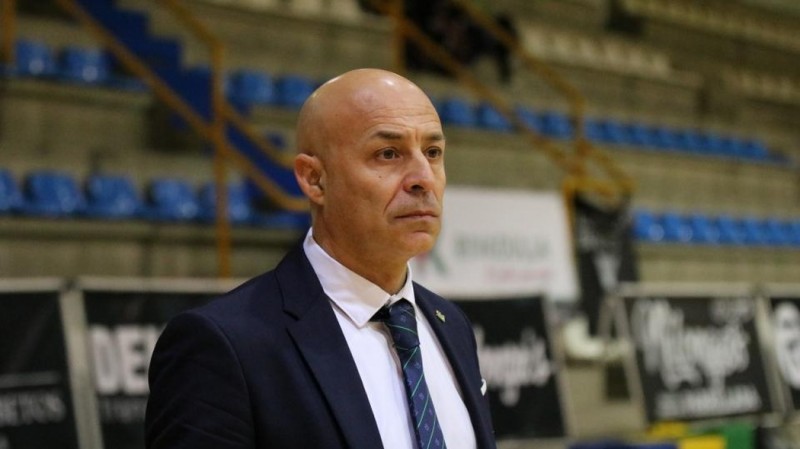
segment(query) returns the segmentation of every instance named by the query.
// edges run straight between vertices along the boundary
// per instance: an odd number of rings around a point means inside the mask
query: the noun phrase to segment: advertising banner
[[[558,362],[555,358],[547,318],[545,301],[540,297],[525,297],[527,298],[456,301],[472,322],[476,338],[482,374],[487,383],[487,393],[490,403],[497,438],[539,438],[564,437],[568,433],[562,398]]]
[[[437,243],[432,251],[413,260],[411,264],[415,280],[436,292],[451,298],[517,297],[526,295],[543,294],[550,299],[558,301],[573,301],[577,296],[577,284],[566,212],[561,198],[557,193],[458,187],[449,187],[445,195],[443,226]]]
[[[138,281],[121,281],[87,282],[81,283],[89,335],[91,366],[105,448],[122,449],[141,449],[144,445],[144,421],[147,399],[149,391],[147,377],[149,362],[157,339],[168,320],[181,311],[200,306],[227,289],[208,282],[196,281],[176,282],[144,280]]]
[[[620,324],[633,345],[636,374],[648,422],[671,420],[694,420],[734,416],[763,414],[773,411],[773,403],[768,386],[756,317],[757,299],[751,294],[706,294],[699,292],[695,294],[626,294],[621,298],[623,307],[617,307]]]
[[[789,411],[796,413],[800,407],[800,287],[793,292],[771,293],[768,300],[770,313],[771,335],[773,346],[773,355],[777,371],[777,378],[786,401]]]
[[[4,284],[0,284],[0,449],[60,448],[67,449],[79,449],[79,445],[68,361],[65,328],[60,307],[60,292],[57,288],[49,289],[6,289]]]

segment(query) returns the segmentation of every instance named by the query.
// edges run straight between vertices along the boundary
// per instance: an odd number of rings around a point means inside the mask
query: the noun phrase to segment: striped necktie
[[[446,446],[424,375],[419,337],[418,338],[414,307],[409,301],[402,299],[391,306],[383,308],[375,315],[374,320],[384,322],[389,330],[402,368],[404,383],[413,424],[418,449],[442,449]]]

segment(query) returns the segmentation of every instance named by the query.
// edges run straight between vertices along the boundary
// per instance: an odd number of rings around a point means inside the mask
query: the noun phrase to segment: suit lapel
[[[277,269],[277,275],[284,300],[284,310],[297,320],[288,325],[288,331],[309,367],[338,423],[348,447],[383,448],[381,438],[366,394],[360,381],[360,376],[334,312],[301,248],[300,246],[290,253]]]
[[[469,413],[475,433],[478,448],[495,448],[496,446],[486,400],[480,392],[481,386],[467,374],[469,369],[467,362],[475,357],[470,348],[460,343],[456,331],[447,328],[455,324],[439,319],[437,315],[442,312],[436,309],[427,292],[415,287],[416,301],[435,333],[443,349],[454,372],[457,381],[460,387],[462,396]]]

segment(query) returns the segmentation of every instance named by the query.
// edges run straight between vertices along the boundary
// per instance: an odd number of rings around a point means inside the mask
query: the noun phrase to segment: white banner
[[[504,297],[535,294],[543,294],[556,301],[574,301],[578,295],[578,290],[566,212],[561,198],[557,193],[460,187],[448,187],[445,196],[444,216],[442,230],[434,250],[411,261],[414,280],[444,296],[466,298]]]

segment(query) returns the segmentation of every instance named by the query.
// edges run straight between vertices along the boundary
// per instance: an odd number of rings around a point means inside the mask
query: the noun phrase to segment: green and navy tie
[[[402,369],[406,393],[415,431],[416,440],[419,449],[442,449],[446,446],[424,375],[419,337],[418,338],[414,307],[409,301],[402,299],[391,306],[380,310],[373,319],[386,323],[393,340],[395,349],[398,355]]]

